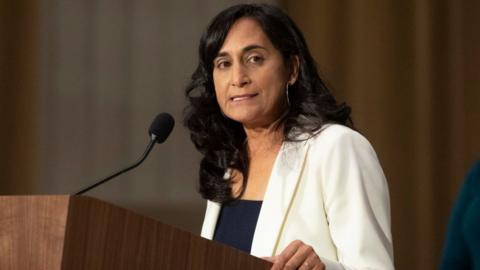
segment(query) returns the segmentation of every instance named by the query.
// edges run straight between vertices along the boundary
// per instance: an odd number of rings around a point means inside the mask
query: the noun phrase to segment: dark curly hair
[[[313,135],[326,123],[337,123],[354,128],[350,117],[351,109],[344,103],[339,105],[318,74],[315,64],[301,32],[292,20],[282,11],[276,7],[264,4],[242,4],[228,8],[220,13],[213,19],[201,38],[199,48],[199,63],[185,91],[186,97],[189,103],[185,109],[185,115],[184,124],[190,131],[193,143],[203,156],[200,166],[199,179],[200,184],[199,191],[203,198],[218,202],[228,202],[236,199],[232,194],[230,177],[225,173],[229,169],[234,169],[242,173],[244,179],[239,198],[244,193],[246,185],[249,166],[249,158],[245,143],[246,136],[242,124],[224,117],[216,99],[213,78],[213,63],[232,25],[241,18],[247,17],[255,20],[261,27],[276,49],[280,51],[286,64],[295,56],[299,58],[299,70],[298,79],[289,89],[289,110],[282,120],[282,126],[285,141],[296,141],[297,134],[302,133]]]

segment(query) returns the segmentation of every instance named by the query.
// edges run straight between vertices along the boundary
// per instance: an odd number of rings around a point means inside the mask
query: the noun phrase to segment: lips
[[[248,100],[258,95],[259,94],[255,93],[253,94],[249,94],[235,95],[231,97],[230,98],[231,101],[235,102]]]

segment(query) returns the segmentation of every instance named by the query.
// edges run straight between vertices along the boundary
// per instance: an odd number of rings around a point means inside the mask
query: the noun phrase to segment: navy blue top
[[[479,227],[480,223],[480,160],[471,170],[467,177],[457,200],[450,218],[440,269],[471,269],[480,270],[480,231]]]
[[[213,239],[248,253],[250,253],[253,237],[262,203],[262,201],[238,200],[223,205],[218,219]]]

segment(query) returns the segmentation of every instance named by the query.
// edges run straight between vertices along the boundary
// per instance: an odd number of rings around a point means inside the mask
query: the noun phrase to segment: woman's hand
[[[282,252],[282,253],[276,256],[263,258],[273,263],[272,270],[291,269],[298,269],[303,270],[310,269],[321,270],[325,270],[325,266],[322,262],[319,257],[311,246],[307,245],[299,240],[295,240],[288,245]]]

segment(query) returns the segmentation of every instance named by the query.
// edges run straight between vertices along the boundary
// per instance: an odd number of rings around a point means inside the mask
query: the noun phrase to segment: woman
[[[301,33],[289,17],[277,8],[267,5],[237,5],[223,11],[215,17],[201,38],[199,49],[199,64],[186,91],[189,104],[186,110],[185,123],[191,133],[192,142],[203,155],[200,167],[200,194],[209,201],[201,234],[205,238],[217,240],[273,262],[273,269],[393,269],[393,263],[388,190],[384,176],[373,149],[365,138],[351,129],[350,108],[344,104],[338,105],[318,75],[315,65]]]

